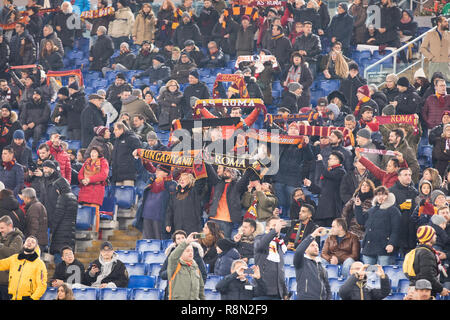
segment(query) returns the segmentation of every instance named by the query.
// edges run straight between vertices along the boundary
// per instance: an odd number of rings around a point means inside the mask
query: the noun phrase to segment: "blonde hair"
[[[320,8],[318,4],[315,0],[309,0],[308,3],[308,5],[311,3],[313,7],[317,12]]]
[[[335,70],[336,75],[343,79],[347,78],[349,73],[349,69],[348,64],[344,58],[341,52],[337,52],[339,53],[336,53]],[[327,65],[327,70],[332,60],[330,53],[329,59]]]
[[[194,185],[196,180],[194,176],[190,173],[185,172],[180,174],[180,178],[184,176],[187,177],[188,177],[189,181],[189,187],[192,187]]]

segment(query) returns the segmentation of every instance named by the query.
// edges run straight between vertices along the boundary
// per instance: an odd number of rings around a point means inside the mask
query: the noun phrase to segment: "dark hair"
[[[389,189],[384,186],[380,186],[375,189],[374,193],[376,196],[379,192],[380,193],[387,195],[389,194]]]
[[[257,227],[256,222],[255,220],[250,218],[247,218],[243,220],[243,224],[245,222],[249,223],[251,227],[252,227],[256,230]]]
[[[400,164],[398,159],[396,158],[392,158],[388,161],[392,161],[394,166],[398,168],[399,166],[400,168]]]
[[[266,222],[266,226],[268,226],[272,220],[279,220],[280,218],[279,216],[273,215],[272,216],[268,218]]]
[[[404,131],[400,129],[395,129],[390,132],[394,132],[396,135],[396,136],[401,138],[401,142],[404,138]]]
[[[352,114],[348,114],[345,118],[344,120],[347,121],[351,121],[356,122],[356,119],[354,115]]]
[[[43,144],[39,145],[38,150],[45,149],[48,151],[50,151],[50,147],[45,143],[41,143]]]
[[[185,231],[183,230],[176,230],[173,234],[171,238],[172,238],[173,242],[175,242],[176,238],[177,235],[180,234],[185,235],[183,236],[187,237],[187,235]]]
[[[8,151],[10,153],[14,154],[14,149],[10,146],[6,146],[2,149]]]
[[[333,134],[338,137],[338,139],[342,141],[343,139],[343,133],[339,130],[333,130],[332,129],[331,134]]]
[[[336,218],[334,221],[343,228],[343,229],[346,233],[348,230],[348,226],[346,221],[344,220],[346,219],[340,218]]]
[[[127,131],[128,130],[126,126],[124,126],[126,125],[120,122],[116,122],[115,125],[119,130]]]
[[[273,29],[274,28],[279,31],[282,31],[282,27],[278,25],[273,25]]]
[[[439,23],[443,23],[446,19],[447,18],[441,15],[440,15],[438,16],[437,16],[436,20],[436,24]]]
[[[308,209],[308,211],[312,214],[310,215],[314,215],[315,211],[314,207],[312,205],[305,203],[300,206],[303,207],[304,207]]]
[[[336,41],[332,46],[332,48],[333,48],[338,45],[340,45],[342,49],[342,43],[340,41]]]
[[[411,172],[412,172],[411,168],[407,167],[403,167],[398,170],[398,175],[400,175],[400,173],[407,170]]]
[[[359,67],[357,63],[355,62],[350,62],[348,65],[349,70],[355,70],[359,71]]]
[[[6,79],[0,79],[0,83],[4,82],[8,82],[7,81]],[[0,32],[0,34],[1,34],[1,33]]]
[[[1,217],[0,218],[0,223],[5,223],[7,225],[13,225],[13,222],[10,216],[6,215],[5,215]]]
[[[70,246],[63,246],[60,251],[61,256],[62,256],[64,251],[66,250],[70,250],[70,251],[74,252],[73,248]]]
[[[344,154],[343,156],[342,152],[338,151],[332,151],[330,154],[330,156],[333,155],[339,159],[339,163],[342,164],[344,161]]]
[[[95,150],[98,152],[98,157],[100,158],[104,157],[103,153],[103,149],[99,146],[93,146],[90,151],[91,153],[94,149]],[[90,153],[89,156],[90,158]]]
[[[223,232],[218,224],[212,221],[207,221],[206,224],[211,233],[215,239],[215,241],[220,240],[218,239],[224,238],[224,236]]]
[[[3,199],[11,197],[14,194],[12,190],[6,189],[4,189],[0,191],[0,200],[4,200]]]
[[[140,114],[136,114],[132,116],[134,117],[133,118],[137,117],[138,118],[141,120],[145,120],[145,118]]]

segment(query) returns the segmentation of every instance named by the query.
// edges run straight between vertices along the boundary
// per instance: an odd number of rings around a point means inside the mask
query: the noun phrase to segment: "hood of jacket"
[[[100,253],[99,255],[99,259],[98,259],[99,261],[102,265],[108,263],[113,263],[119,260],[119,257],[117,253],[115,251],[113,254],[110,262],[105,262]]]
[[[375,208],[375,206],[379,205],[380,208],[384,210],[389,208],[395,205],[396,199],[394,194],[392,193],[390,191],[386,200],[383,204],[381,204],[380,206],[376,200],[377,197],[375,196],[372,201],[372,204]]]
[[[14,228],[11,232],[6,235],[6,237],[1,237],[3,241],[8,242],[8,240],[17,236],[19,236],[23,239],[25,239],[25,238],[24,234],[19,230],[20,229]]]
[[[64,194],[69,193],[71,192],[71,188],[69,184],[65,178],[61,177],[62,178],[58,178],[53,184],[54,185],[56,190],[59,191],[60,194]]]
[[[202,258],[204,257],[204,251],[201,245],[197,242],[191,242],[191,244],[193,247],[198,249],[199,256]],[[165,253],[166,256],[170,256],[169,255],[176,247],[176,245],[177,244],[173,243],[166,248]]]
[[[13,123],[17,121],[18,120],[18,116],[16,112],[15,111],[11,111],[10,114],[9,118],[10,118],[11,123]]]

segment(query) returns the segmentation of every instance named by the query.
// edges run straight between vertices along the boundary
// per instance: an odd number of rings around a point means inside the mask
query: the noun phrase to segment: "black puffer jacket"
[[[319,36],[312,34],[305,36],[304,34],[299,37],[297,37],[293,46],[293,51],[303,50],[307,53],[304,59],[308,62],[317,62],[322,49],[321,42]]]
[[[80,116],[81,124],[81,142],[82,148],[86,148],[91,142],[95,135],[94,131],[94,127],[101,126],[105,125],[105,119],[103,116],[102,111],[89,101],[89,104],[85,107],[81,113],[81,118]]]
[[[87,103],[84,92],[81,90],[74,93],[70,96],[68,103],[62,105],[67,115],[67,119],[71,119],[68,122],[68,130],[77,129],[81,129],[81,119],[80,119],[82,111],[84,110],[87,105]]]
[[[367,280],[359,280],[355,275],[351,275],[346,281],[339,289],[339,294],[342,300],[381,300],[388,296],[391,290],[390,280],[386,274],[385,278],[380,279],[380,288],[369,288],[367,285]]]
[[[36,126],[41,125],[47,127],[47,124],[50,118],[50,114],[51,110],[47,102],[42,99],[38,102],[36,102],[33,100],[27,103],[25,107],[20,114],[19,119],[22,124],[28,124],[34,122]]]
[[[180,48],[184,48],[184,42],[187,40],[193,40],[197,46],[201,46],[202,44],[202,38],[199,27],[193,21],[189,21],[186,25],[183,21],[177,28],[173,36],[173,40],[174,44]]]
[[[159,128],[162,130],[170,130],[171,126],[173,120],[180,119],[181,117],[181,102],[183,95],[179,90],[172,92],[166,89],[161,94],[158,99],[158,103],[160,107],[159,124]],[[172,106],[173,103],[177,106]]]
[[[300,150],[297,145],[279,145],[280,151],[279,166],[277,174],[273,177],[273,181],[295,187],[299,187],[302,179],[305,175],[304,170],[304,165],[305,161],[311,161],[313,158],[313,154],[309,144],[302,148]]]
[[[69,184],[66,179],[60,178],[54,182],[55,190],[59,192],[53,217],[54,221],[54,226],[51,240],[50,249],[51,254],[59,253],[64,246],[69,246],[74,248],[75,244],[75,228],[78,206],[77,197],[72,192]]]
[[[211,96],[208,88],[204,82],[199,81],[197,84],[191,85],[185,88],[183,95],[182,107],[183,109],[182,111],[183,119],[192,119],[193,117],[192,112],[193,114],[193,110],[190,104],[190,98],[192,97],[196,97],[200,99],[209,99]]]
[[[421,98],[417,93],[415,89],[410,85],[405,92],[400,92],[394,100],[398,102],[395,110],[396,115],[415,114],[413,113],[420,114],[422,110],[423,102]]]
[[[264,282],[260,279],[256,279],[251,282],[247,279],[244,281],[237,279],[238,276],[236,272],[235,272],[226,276],[221,280],[217,284],[215,289],[221,293],[221,300],[251,300],[255,297],[264,295],[265,290],[264,286]]]
[[[138,137],[131,131],[124,131],[120,137],[115,140],[112,155],[112,172],[111,181],[117,182],[127,180],[136,180],[137,170],[133,164],[135,159],[132,155],[133,151],[141,147],[141,143]]]
[[[102,67],[108,67],[110,63],[110,59],[114,52],[113,43],[111,38],[107,35],[100,35],[97,40],[90,50],[90,57],[94,58],[90,63],[89,70],[101,71]]]
[[[16,198],[12,193],[11,196],[5,198],[0,200],[0,216],[8,216],[12,219],[13,223],[13,226],[23,232],[24,232],[24,228],[25,218],[23,210],[19,208],[19,203]]]

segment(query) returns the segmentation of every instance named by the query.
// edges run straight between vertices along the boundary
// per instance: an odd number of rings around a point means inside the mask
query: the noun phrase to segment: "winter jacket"
[[[60,27],[62,31],[58,31],[59,38],[60,38],[63,46],[73,48],[74,41],[75,35],[75,28],[69,28],[70,22],[68,21],[72,21],[73,17],[76,13],[65,13],[61,11],[56,13],[54,19],[55,27]]]
[[[134,115],[142,115],[146,121],[153,123],[158,123],[155,114],[145,101],[135,96],[131,96],[122,102],[122,106],[121,111],[119,115],[119,120],[124,113],[128,113],[131,119],[133,119]]]
[[[367,31],[367,28],[365,23],[367,18],[367,10],[361,3],[360,5],[352,4],[352,5],[349,10],[350,11],[350,15],[352,16],[354,20],[353,25],[353,32],[352,32],[354,40],[356,44],[361,44],[365,43],[365,35]]]
[[[442,40],[436,29],[426,35],[423,39],[422,43],[420,47],[420,52],[430,61],[434,63],[447,62],[449,61],[450,33],[448,30],[442,36]]]
[[[251,282],[247,279],[244,281],[237,279],[238,275],[235,271],[234,273],[226,275],[225,277],[218,282],[215,288],[221,295],[221,300],[251,300],[255,297],[262,296],[266,290],[264,287],[264,282],[259,279],[255,279]]]
[[[190,85],[185,88],[183,94],[182,107],[182,111],[183,119],[193,119],[193,110],[190,103],[191,97],[196,97],[200,99],[210,99],[211,95],[208,88],[204,82],[199,81],[197,84]]]
[[[212,35],[213,39],[223,51],[225,54],[234,55],[236,51],[236,43],[237,35],[240,25],[231,18],[227,18],[225,28],[221,23],[217,22],[214,27],[212,31]],[[228,34],[229,35],[228,39],[223,37]]]
[[[342,238],[339,244],[337,240],[337,236],[333,235],[329,236],[325,241],[324,247],[322,248],[321,257],[328,261],[331,261],[332,256],[336,256],[339,264],[343,264],[346,259],[351,258],[355,261],[359,261],[360,247],[360,243],[358,237],[354,234],[348,231],[345,236]]]
[[[136,169],[134,165],[132,165],[134,162],[134,158],[131,153],[136,149],[140,148],[141,144],[140,140],[133,132],[129,131],[124,131],[122,135],[115,140],[114,145],[112,156],[112,173],[111,180],[114,182],[118,182],[126,180],[136,180]]]
[[[180,119],[182,114],[181,109],[181,102],[184,95],[178,90],[174,92],[171,92],[166,88],[160,95],[158,99],[158,103],[160,107],[160,114],[158,119],[159,121],[159,128],[162,130],[170,130],[172,125],[172,121],[175,120]],[[175,106],[171,105],[175,103]]]
[[[352,35],[353,25],[353,18],[347,12],[343,12],[345,13],[335,15],[332,19],[327,31],[328,36],[330,40],[335,37],[337,41],[341,42],[344,49],[349,47]]]
[[[109,165],[111,164],[113,145],[108,141],[104,138],[100,136],[95,136],[87,148],[85,153],[84,155],[84,159],[86,159],[90,158],[90,153],[94,146],[102,148],[101,149],[104,157]]]
[[[15,228],[5,236],[0,238],[0,259],[4,259],[21,252],[22,248],[24,239],[23,233],[19,229]],[[0,285],[7,286],[9,281],[9,272],[5,271],[0,271]]]
[[[339,89],[344,95],[347,101],[347,105],[349,106],[352,111],[354,111],[356,106],[358,103],[358,99],[356,95],[357,91],[358,88],[362,86],[367,84],[367,81],[359,74],[357,74],[353,79],[350,75],[345,79],[341,80]]]
[[[187,23],[181,22],[179,26],[176,29],[172,39],[175,46],[179,47],[180,48],[184,48],[184,42],[187,40],[193,40],[197,46],[201,46],[202,44],[202,36],[199,29],[198,25],[191,20]]]
[[[65,282],[67,282],[68,279],[75,274],[79,274],[80,275],[78,283],[82,283],[84,278],[85,268],[83,264],[79,261],[79,260],[75,259],[74,260],[71,264],[67,265],[66,262],[62,261],[58,264],[56,265],[54,274],[52,278],[52,279],[61,280]],[[71,279],[76,280],[77,280],[77,277]]]
[[[139,138],[143,142],[147,140],[147,135],[150,131],[151,132],[156,130],[150,125],[146,122],[144,122],[144,123],[141,127],[137,128],[133,127],[132,129],[133,131]]]
[[[9,60],[10,65],[14,66],[18,65],[22,65],[26,62],[33,63],[36,61],[36,46],[34,40],[31,34],[26,30],[20,35],[16,33],[11,39],[9,44],[10,48],[10,62]],[[27,39],[31,43],[31,47],[25,50],[27,55],[21,56],[20,53],[22,44],[21,43],[22,39]],[[27,60],[33,60],[31,61],[25,61]]]
[[[39,300],[46,290],[47,286],[47,269],[44,262],[39,257],[38,253],[27,254],[22,253],[15,254],[7,258],[0,260],[0,271],[9,271],[9,279],[8,292],[11,300]]]
[[[433,149],[432,154],[432,158],[434,163],[435,163],[434,167],[439,171],[439,174],[443,176],[450,161],[450,153],[446,148],[447,139],[441,137],[439,138],[438,138]]]
[[[412,170],[412,179],[414,183],[418,183],[420,176],[420,169],[417,158],[416,154],[413,149],[409,146],[408,142],[404,139],[396,148],[389,144],[386,147],[387,150],[400,151],[403,155],[403,157],[406,162],[408,167]],[[383,156],[381,164],[382,167],[386,167],[388,162],[394,156]]]
[[[387,30],[383,33],[378,34],[378,42],[381,44],[389,44],[387,45],[398,47],[400,44],[398,33],[398,26],[400,23],[401,16],[401,12],[399,8],[395,5],[388,7],[390,6],[381,5],[380,8],[381,9],[380,14],[380,27]]]
[[[173,250],[168,259],[167,273],[169,292],[168,296],[169,300],[205,300],[204,289],[204,282],[197,264],[194,259],[190,265],[179,259],[188,245],[185,241],[177,246],[175,250]]]
[[[172,79],[175,79],[179,84],[183,84],[188,83],[188,78],[190,71],[195,70],[197,66],[194,62],[182,63],[180,60],[179,62],[175,64],[172,70],[171,75]]]
[[[115,15],[114,20],[110,21],[108,29],[108,35],[113,38],[128,37],[132,35],[133,27],[135,20],[133,13],[129,7],[124,7],[115,11]]]
[[[252,204],[255,198],[257,201],[256,209],[257,213],[257,220],[261,222],[265,221],[272,216],[274,210],[278,204],[278,200],[276,196],[271,193],[267,194],[261,191],[255,191],[251,193],[247,191],[243,194],[241,202],[243,208],[247,210]]]
[[[16,163],[15,163],[9,171],[5,166],[1,166],[0,169],[0,181],[4,184],[6,188],[13,191],[16,196],[19,194],[22,189],[24,185],[24,177],[23,168],[20,164]]]
[[[240,259],[240,255],[236,248],[232,248],[226,252],[223,252],[219,254],[215,263],[214,268],[214,273],[215,275],[224,276],[229,275],[231,272],[231,266],[234,260],[236,260]]]
[[[319,36],[312,33],[307,36],[304,34],[299,37],[297,37],[293,46],[294,51],[304,50],[307,54],[304,56],[306,61],[309,63],[313,62],[318,62],[318,58],[322,50],[321,42]]]
[[[391,290],[391,286],[389,277],[385,274],[384,278],[380,278],[380,288],[374,288],[367,286],[367,279],[359,280],[354,274],[348,277],[343,285],[339,289],[339,295],[342,300],[382,300],[389,295]]]
[[[134,22],[132,30],[132,34],[133,38],[136,37],[134,43],[138,45],[142,45],[143,40],[150,41],[150,42],[154,39],[154,35],[156,30],[156,18],[152,10],[149,14],[145,14],[141,9],[140,11],[136,16],[135,22]]]
[[[418,23],[414,21],[414,14],[410,11],[412,10],[405,9],[403,10],[402,11],[402,16],[404,12],[405,12],[410,16],[411,20],[409,23],[403,23],[400,21],[398,25],[399,31],[401,31],[402,32],[404,36],[410,36],[415,37],[417,31],[418,25]]]
[[[293,63],[291,63],[290,67],[285,69],[286,70],[281,78],[286,80],[286,78],[290,69],[294,67],[297,69],[297,68],[301,68],[300,71],[300,78],[298,82],[303,86],[303,90],[301,95],[299,99],[298,100],[297,104],[299,108],[300,109],[304,107],[310,107],[310,103],[311,97],[310,88],[313,82],[313,79],[311,71],[307,65],[305,64],[300,64],[300,66],[296,66],[295,67]]]
[[[110,36],[106,35],[100,35],[97,39],[93,46],[90,48],[90,52],[89,56],[93,58],[93,61],[90,62],[89,70],[97,71],[101,71],[102,67],[108,67],[110,64],[110,58],[114,53],[114,49],[112,40]]]
[[[93,103],[89,102],[87,106],[83,110],[80,117],[81,123],[81,144],[82,148],[86,148],[91,142],[95,135],[94,131],[94,127],[101,126],[105,125],[105,119],[103,115],[101,110],[95,105]]]
[[[237,57],[238,56],[243,55],[252,55],[254,50],[254,37],[255,31],[253,25],[249,25],[247,29],[245,29],[241,26],[240,25],[239,29],[237,33],[236,42],[235,48]]]
[[[291,54],[293,50],[291,42],[287,37],[282,34],[278,35],[280,36],[275,37],[271,37],[268,43],[267,49],[276,57],[277,61],[282,67],[289,64]]]
[[[305,177],[304,167],[305,165],[305,161],[313,160],[313,156],[311,147],[309,144],[299,149],[297,145],[279,145],[280,150],[279,165],[278,172],[273,176],[273,181],[295,187],[300,187],[302,178]]]
[[[320,261],[318,256],[315,261],[309,257],[305,256],[305,251],[315,239],[312,235],[308,235],[300,244],[295,251],[294,260],[294,265],[296,274],[297,288],[297,300],[331,300],[331,290],[329,285],[327,272]]]
[[[203,7],[198,18],[198,26],[205,44],[206,44],[213,39],[212,38],[213,29],[219,18],[219,12],[212,6],[208,8]]]
[[[25,228],[25,215],[23,209],[19,207],[19,203],[14,195],[9,196],[11,197],[5,197],[0,200],[0,216],[8,216],[12,219],[13,225],[18,231],[24,232]]]
[[[58,127],[64,126],[68,126],[67,115],[67,111],[69,107],[68,104],[70,100],[68,99],[64,99],[66,100],[58,100],[53,111],[52,112],[50,118],[50,123]],[[58,116],[59,118],[59,122],[54,121]]]
[[[422,117],[428,129],[432,129],[437,125],[441,124],[444,111],[450,111],[450,95],[446,94],[445,96],[441,96],[438,98],[436,94],[433,94],[428,97],[425,102],[424,106],[422,110]]]
[[[47,211],[43,205],[36,199],[35,199],[25,206],[26,215],[25,216],[25,230],[24,234],[26,238],[32,235],[36,237],[38,241],[39,246],[44,247],[48,244],[48,231],[47,233],[48,226],[47,215]]]
[[[255,264],[259,267],[261,274],[261,281],[264,285],[265,290],[263,293],[264,296],[276,296],[282,299],[289,294],[285,282],[284,259],[283,252],[281,246],[277,243],[277,249],[280,261],[281,262],[274,262],[267,259],[269,252],[269,243],[277,237],[277,233],[273,228],[269,232],[256,236],[254,244],[254,254]]]
[[[116,58],[115,56],[113,64],[120,64],[122,65],[129,70],[132,70],[135,62],[136,56],[131,52],[127,52],[123,53],[120,53]]]
[[[107,102],[108,100],[119,113],[121,110],[122,102],[120,97],[119,96],[124,89],[129,89],[129,91],[132,91],[132,87],[129,83],[125,83],[119,86],[116,86],[113,82],[108,88],[106,92]]]
[[[199,66],[203,68],[220,68],[225,67],[226,61],[225,63],[225,58],[224,54],[220,48],[219,47],[217,51],[216,52],[212,54],[208,51],[206,56],[201,61]]]
[[[431,295],[435,296],[436,294],[441,293],[443,289],[443,285],[439,282],[439,278],[440,272],[438,269],[438,265],[435,254],[427,245],[421,243],[416,249],[415,260],[414,258],[413,268],[416,274],[416,277],[408,277],[410,281],[410,286],[415,286],[416,281],[420,279],[425,279],[430,282],[432,286],[432,290]]]
[[[102,206],[105,192],[106,181],[108,177],[109,170],[109,166],[107,160],[103,157],[99,158],[100,166],[100,171],[88,177],[90,181],[88,185],[81,184],[81,181],[87,176],[85,170],[87,163],[90,159],[90,156],[83,165],[78,175],[78,179],[80,182],[80,190],[78,196],[78,201],[81,203],[98,204],[96,205]]]
[[[21,124],[18,120],[18,116],[16,112],[15,111],[11,111],[9,118],[4,118],[0,117],[0,151],[6,146],[11,144],[13,140],[13,134],[16,130],[21,129]]]
[[[286,244],[290,243],[294,244],[294,251],[299,245],[303,240],[307,238],[307,236],[314,232],[319,226],[310,220],[305,224],[298,220],[298,213],[296,219],[291,221],[291,226],[288,230],[284,239]],[[298,228],[300,228],[300,232],[297,241],[295,241],[297,237]],[[316,237],[315,239],[317,243],[320,243],[320,237]],[[301,232],[303,228],[303,233]]]
[[[47,102],[42,99],[37,102],[33,100],[27,103],[21,113],[19,117],[21,124],[28,124],[34,122],[36,126],[41,125],[47,128],[47,124],[50,118],[50,108]]]
[[[81,129],[81,115],[83,111],[88,105],[84,92],[81,90],[76,92],[71,95],[67,104],[62,105],[63,109],[67,115],[67,119],[71,119],[68,122],[68,129],[70,130],[77,129]]]
[[[396,97],[400,94],[397,87],[390,89],[386,87],[384,88],[383,88],[382,92],[386,95],[388,102],[392,102],[395,101]]]
[[[412,114],[418,114],[421,112],[421,108],[423,104],[422,100],[414,88],[410,85],[405,92],[400,92],[395,99],[398,103],[395,109],[395,115]]]
[[[342,217],[346,222],[348,227],[348,231],[351,232],[357,236],[359,240],[363,239],[365,232],[364,226],[361,225],[357,222],[356,217],[354,212],[355,208],[355,196],[346,203],[342,211]],[[362,202],[362,208],[364,212],[368,211],[372,207],[372,203],[373,197],[367,199]]]
[[[171,72],[170,68],[164,65],[160,65],[157,69],[152,66],[144,71],[144,72],[136,74],[135,76],[137,79],[143,77],[149,77],[149,82],[152,83],[158,83],[158,85],[162,85],[161,84],[166,82],[170,79],[171,73]]]
[[[388,104],[388,101],[386,96],[382,91],[378,91],[371,95],[371,99],[377,104],[379,113],[381,116],[383,108]]]
[[[58,198],[53,216],[54,220],[54,224],[50,247],[50,254],[60,253],[61,249],[65,246],[75,247],[75,227],[78,208],[78,204],[77,197],[72,192],[68,181],[64,179],[59,179],[54,183],[56,190],[60,192]]]
[[[355,214],[357,221],[360,225],[364,225],[366,232],[363,241],[361,254],[369,256],[379,256],[394,255],[397,253],[400,239],[400,231],[401,215],[395,204],[395,194],[389,193],[388,197],[384,203],[380,205],[374,197],[373,203],[373,207],[366,212],[363,212],[361,206],[355,206]],[[393,253],[387,253],[386,248],[387,245],[392,245],[394,249]]]
[[[113,265],[110,273],[99,282],[102,284],[107,284],[107,288],[127,288],[129,279],[128,273],[126,267],[124,263],[118,259],[117,253],[114,253],[111,262]],[[90,265],[86,271],[84,277],[84,285],[91,286],[97,281],[98,277],[102,275],[102,271],[105,263],[100,255],[100,257],[92,263]],[[101,270],[93,276],[89,275],[93,265],[95,265]]]
[[[53,144],[50,140],[45,143],[50,147],[50,152],[54,158],[59,164],[61,174],[66,180],[70,182],[71,180],[71,165],[70,158],[69,154],[65,151],[63,150],[61,146],[57,147],[53,146]]]
[[[44,57],[40,56],[39,62],[42,66],[44,70],[48,72],[49,70],[56,71],[60,70],[60,69],[64,68],[63,58],[61,54],[59,52],[55,51],[56,52],[53,52],[49,55],[45,55]]]
[[[133,70],[146,70],[152,67],[152,62],[153,58],[156,54],[159,51],[155,50],[151,50],[147,53],[145,53],[141,48],[136,56],[136,58],[134,62]]]

